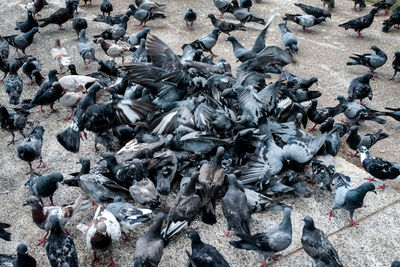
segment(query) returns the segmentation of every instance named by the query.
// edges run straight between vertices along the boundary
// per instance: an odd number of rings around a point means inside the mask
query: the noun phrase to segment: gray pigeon
[[[188,30],[193,30],[193,24],[196,19],[197,19],[197,15],[195,11],[191,8],[189,8],[184,14],[184,19],[186,23],[186,26],[190,29]]]
[[[158,266],[159,263],[162,257],[164,245],[164,241],[161,235],[161,229],[165,214],[159,213],[150,227],[146,233],[137,240],[135,249],[134,258],[134,267],[147,266]]]
[[[90,64],[91,60],[98,61],[95,55],[95,52],[94,47],[91,41],[89,41],[86,37],[86,30],[84,29],[82,29],[80,33],[80,35],[79,40],[77,44],[77,48],[78,52],[82,58],[84,62],[84,65],[85,69],[88,69],[86,60],[88,60]]]
[[[7,40],[0,36],[0,59],[6,60],[7,58],[8,60],[9,54],[9,45],[7,41]]]
[[[23,90],[23,83],[22,79],[18,74],[17,72],[19,67],[16,61],[12,62],[10,66],[10,70],[9,74],[5,77],[4,82],[4,88],[9,97],[9,103],[13,105],[16,105],[20,103],[20,96]]]
[[[363,207],[364,199],[367,193],[370,191],[374,192],[376,195],[375,186],[372,182],[366,182],[361,185],[355,189],[350,186],[350,177],[344,175],[340,173],[336,173],[335,176],[336,181],[334,200],[332,209],[328,212],[329,218],[334,217],[333,212],[336,209],[347,209],[350,213],[350,226],[357,227],[357,223],[353,220],[353,215],[355,210],[359,208]]]
[[[254,22],[258,23],[262,25],[266,25],[265,19],[257,17],[251,14],[251,13],[244,9],[240,8],[238,3],[237,0],[233,0],[232,3],[234,5],[233,14],[236,19],[240,21],[241,26],[244,27],[246,22]]]
[[[367,97],[368,97],[371,101],[373,96],[372,89],[369,83],[372,78],[373,80],[373,75],[372,73],[368,73],[360,77],[353,79],[349,87],[348,92],[349,96],[348,100],[350,101],[354,101],[355,99],[359,99],[361,104],[363,105],[362,100]]]
[[[26,48],[30,46],[32,44],[34,35],[39,32],[38,28],[36,26],[29,31],[28,32],[17,35],[7,36],[9,37],[4,37],[4,38],[9,44],[10,45],[16,48],[18,53],[18,49],[23,51],[22,52],[25,54],[27,54],[25,52]]]
[[[245,235],[241,234],[237,235],[242,239],[239,241],[230,241],[229,243],[236,248],[240,249],[253,250],[264,256],[264,266],[266,266],[266,259],[268,258],[277,259],[278,255],[275,254],[289,247],[292,241],[292,231],[291,214],[292,208],[284,208],[283,214],[283,218],[280,224],[274,225],[270,227],[263,232],[256,233],[255,235]]]
[[[49,197],[51,202],[51,205],[54,206],[53,199],[53,195],[58,188],[58,183],[63,181],[63,175],[58,172],[54,172],[47,175],[35,176],[33,173],[27,183],[24,185],[29,186],[29,187],[31,194],[39,198],[43,204],[42,197]]]
[[[212,14],[209,14],[208,16],[211,20],[212,23],[214,27],[219,29],[222,32],[229,35],[231,31],[239,30],[241,31],[245,31],[247,30],[241,27],[240,28],[240,24],[235,24],[224,20],[218,19]]]
[[[250,227],[251,212],[250,211],[247,202],[247,198],[245,193],[243,189],[239,185],[234,174],[229,174],[228,177],[229,185],[228,190],[223,198],[221,202],[222,206],[222,210],[225,218],[226,218],[228,227],[228,231],[232,229],[236,233],[249,235],[251,234]],[[224,234],[229,236],[229,231]]]
[[[289,29],[284,23],[280,23],[279,26],[281,32],[282,40],[283,44],[288,52],[298,52],[297,39],[296,37]]]
[[[283,157],[287,160],[292,160],[298,163],[305,163],[311,160],[313,157],[320,149],[324,143],[327,136],[326,132],[316,137],[311,136],[311,135],[304,138],[289,137],[287,144],[283,148],[284,153]]]
[[[37,263],[35,259],[28,253],[28,247],[24,244],[22,243],[18,245],[16,250],[17,254],[0,254],[0,265],[6,267],[36,267]]]
[[[105,40],[114,40],[116,44],[117,42],[117,41],[124,37],[127,27],[127,23],[129,19],[130,18],[126,15],[123,15],[121,19],[121,22],[122,23],[113,25],[112,27],[106,30],[100,34],[99,35],[95,35],[94,38],[98,38],[100,37],[104,39]]]
[[[294,15],[290,14],[285,14],[285,17],[283,17],[283,20],[288,21],[292,21],[299,25],[303,27],[303,31],[305,32],[309,32],[307,28],[309,28],[322,22],[326,20],[325,17],[321,17],[317,18],[312,15],[304,14],[305,15],[299,14]]]
[[[303,219],[304,223],[303,232],[301,239],[301,242],[304,250],[315,262],[316,266],[321,267],[342,267],[344,266],[340,260],[339,256],[336,250],[333,246],[324,232],[319,229],[315,227],[313,219],[309,216],[307,216]]]
[[[350,134],[346,140],[347,145],[353,150],[357,150],[359,146],[366,146],[364,147],[369,148],[371,147],[377,142],[390,136],[386,133],[382,133],[382,129],[378,130],[376,133],[372,134],[359,134],[358,131],[358,126],[351,126],[350,130]]]
[[[376,46],[371,46],[371,49],[375,51],[375,54],[365,54],[361,55],[359,54],[355,54],[349,58],[355,60],[351,62],[347,62],[346,65],[362,65],[369,68],[370,72],[372,73],[374,78],[376,78],[375,70],[385,64],[387,60],[387,55],[380,49]]]
[[[24,140],[17,148],[17,156],[22,160],[26,161],[29,165],[30,169],[30,173],[33,173],[34,170],[33,170],[31,162],[39,158],[40,160],[39,168],[42,164],[44,167],[44,161],[43,163],[41,153],[43,140],[44,130],[43,126],[38,125],[40,126],[36,126],[33,130]]]
[[[340,102],[343,108],[345,109],[344,114],[345,115],[347,119],[347,123],[352,124],[350,125],[357,124],[366,120],[371,120],[376,122],[380,124],[385,124],[386,122],[387,121],[377,116],[381,115],[383,115],[378,112],[355,102],[350,102],[346,100],[343,96],[338,96],[337,98]]]
[[[132,46],[135,46],[140,44],[141,39],[146,39],[149,32],[150,32],[150,28],[146,28],[141,31],[136,33],[134,33],[126,37],[124,37],[124,41],[128,43]]]
[[[218,14],[219,19],[223,19],[223,14],[227,12],[229,13],[233,13],[234,6],[230,3],[229,3],[225,0],[213,0],[215,6],[220,12],[219,16]]]
[[[215,28],[211,33],[203,36],[189,44],[191,46],[195,49],[200,49],[207,52],[210,52],[213,57],[217,56],[212,52],[212,48],[216,45],[219,35],[221,31],[217,28]]]
[[[162,13],[157,13],[140,8],[136,8],[134,4],[130,4],[129,7],[133,13],[133,15],[140,23],[140,24],[136,26],[141,27],[145,27],[147,22],[147,21],[159,18],[166,18],[166,16]]]

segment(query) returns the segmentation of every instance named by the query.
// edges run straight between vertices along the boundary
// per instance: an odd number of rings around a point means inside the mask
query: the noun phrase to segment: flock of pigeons
[[[95,36],[93,42],[86,37],[87,21],[77,16],[79,0],[66,0],[66,7],[59,9],[47,18],[36,19],[46,4],[46,0],[35,0],[27,6],[27,19],[15,27],[22,33],[0,38],[0,66],[5,75],[3,84],[12,107],[0,106],[0,126],[13,136],[9,144],[14,144],[14,132],[18,131],[25,139],[15,148],[19,159],[28,163],[30,177],[26,185],[32,194],[23,204],[31,207],[33,222],[47,234],[37,243],[45,245],[50,266],[79,266],[74,242],[65,225],[74,214],[83,210],[86,196],[98,207],[89,226],[85,228],[87,248],[94,253],[93,264],[99,261],[98,254],[110,251],[110,267],[115,265],[112,255],[112,243],[120,241],[122,234],[129,241],[129,232],[139,225],[152,222],[147,232],[137,240],[134,255],[134,266],[157,266],[161,259],[164,247],[174,240],[174,235],[186,229],[199,213],[204,224],[216,224],[216,204],[221,204],[228,231],[232,230],[239,239],[229,242],[234,248],[258,251],[266,259],[277,260],[279,253],[289,247],[292,241],[291,207],[281,203],[284,198],[294,194],[309,198],[313,192],[304,182],[309,181],[323,190],[334,190],[334,199],[329,219],[337,208],[350,211],[350,226],[358,226],[353,219],[354,210],[362,207],[366,193],[375,191],[374,179],[394,179],[400,176],[400,165],[371,155],[368,150],[378,141],[388,137],[387,133],[359,134],[357,125],[366,121],[385,124],[384,116],[400,121],[400,108],[389,108],[384,112],[365,107],[361,100],[374,96],[370,81],[376,77],[375,70],[386,63],[387,55],[375,45],[371,47],[374,53],[351,56],[347,65],[361,65],[369,68],[369,72],[352,80],[348,90],[348,97],[338,96],[337,106],[324,108],[317,106],[321,92],[309,89],[319,78],[303,78],[290,73],[285,69],[299,50],[296,37],[286,24],[289,20],[307,29],[331,17],[330,11],[302,4],[294,4],[306,14],[286,14],[279,25],[284,48],[265,45],[265,36],[276,14],[265,20],[251,14],[252,0],[231,1],[214,0],[215,7],[221,12],[218,19],[212,14],[208,15],[214,28],[211,33],[182,46],[182,55],[176,54],[148,29],[126,36],[127,23],[132,16],[144,27],[149,20],[165,18],[165,6],[145,0],[136,0],[125,14],[111,15],[114,6],[107,0],[100,5],[101,14],[93,21],[110,24],[110,28]],[[95,133],[95,151],[99,142],[108,150],[94,167],[86,157],[80,157],[81,170],[65,180],[61,173],[38,174],[32,166],[33,161],[40,160],[39,168],[45,166],[41,156],[45,128],[28,121],[31,109],[49,105],[52,112],[59,112],[53,107],[57,101],[71,108],[73,113],[65,119],[73,121],[55,137],[66,150],[77,153],[88,131]],[[57,69],[50,70],[47,79],[41,75],[41,63],[33,56],[25,53],[39,29],[55,23],[60,27],[70,20],[78,36],[77,49],[86,67],[92,61],[98,62],[98,72],[78,75],[74,64],[68,64],[65,76],[60,77]],[[317,266],[343,266],[338,254],[324,233],[315,226],[312,218],[306,215],[301,241],[305,252],[312,257]],[[353,189],[349,176],[335,171],[335,159],[344,135],[347,145],[359,154],[362,166],[371,176],[368,181]],[[196,230],[189,230],[186,235],[192,240],[192,252],[187,252],[189,266],[230,266],[223,256],[211,245],[203,243]],[[270,210],[283,210],[282,222],[256,234],[251,233],[251,214]],[[233,74],[229,63],[221,58],[215,63],[213,49],[221,33],[227,34],[235,56],[241,63]],[[36,260],[28,254],[26,244],[19,244],[16,254],[0,255],[0,266],[36,266]],[[360,32],[372,24],[374,16],[379,10],[391,8],[396,1],[382,0],[367,15],[339,25]],[[252,22],[265,25],[251,49],[247,49],[230,33],[237,30],[246,31],[245,24]],[[59,184],[81,188],[83,192],[74,203],[58,206],[52,201]],[[24,85],[18,69],[40,88],[31,100],[20,100]],[[396,8],[382,29],[386,33],[393,25],[400,24],[400,9]],[[182,17],[191,31],[198,14],[190,8]],[[111,59],[105,61],[95,58],[94,42],[98,44]],[[10,241],[9,224],[0,223],[0,238]],[[313,136],[304,130],[309,120],[315,124],[311,131],[319,125],[320,135]],[[400,69],[400,52],[396,52],[392,66],[395,71],[393,78]],[[132,54],[131,62],[116,65],[115,58],[125,57],[128,52]],[[172,203],[166,203],[167,196],[175,189],[175,184],[179,184],[179,191]],[[17,58],[9,58],[10,45],[25,55]],[[231,13],[238,20],[237,24],[222,20],[224,13]],[[348,121],[336,124],[334,117],[343,113]],[[277,81],[267,83],[271,73],[280,75]],[[334,9],[334,0],[323,0],[325,6]],[[359,9],[367,6],[363,1],[354,0]],[[45,206],[42,199],[50,197],[50,206]],[[26,136],[24,130],[31,123],[32,130]],[[84,5],[91,4],[91,0],[84,0]],[[61,73],[65,65],[59,63]]]

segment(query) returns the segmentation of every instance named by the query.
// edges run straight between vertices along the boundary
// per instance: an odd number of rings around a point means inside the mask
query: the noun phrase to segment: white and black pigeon
[[[27,162],[30,168],[30,173],[34,173],[31,162],[37,159],[40,159],[39,163],[40,161],[39,167],[44,165],[41,154],[43,140],[44,130],[45,132],[44,127],[39,125],[35,127],[32,131],[17,148],[17,156],[22,160]]]
[[[120,225],[117,220],[111,212],[105,209],[101,206],[98,206],[93,219],[87,231],[86,236],[86,243],[87,247],[90,251],[94,253],[94,257],[91,263],[99,263],[99,258],[97,257],[97,253],[103,253],[109,250],[110,256],[110,261],[109,266],[115,266],[112,254],[112,243],[118,241],[121,236],[121,230]]]
[[[237,0],[232,0],[233,8],[233,14],[236,19],[240,21],[241,26],[244,27],[246,22],[255,22],[262,25],[266,25],[266,21],[262,18],[257,17],[252,14],[248,11],[239,7]]]
[[[20,96],[23,90],[23,83],[22,79],[18,74],[18,72],[17,72],[19,68],[18,63],[14,61],[10,65],[10,71],[8,74],[4,79],[4,89],[5,91],[8,95],[9,99],[9,103],[12,105],[18,105],[20,102]]]
[[[304,14],[305,15],[299,14],[294,14],[296,15],[290,14],[285,14],[285,17],[283,17],[284,22],[285,21],[292,21],[299,25],[303,27],[303,31],[308,33],[308,29],[306,28],[309,28],[322,22],[326,20],[325,17],[321,17],[317,18],[312,15]]]
[[[95,55],[95,51],[94,48],[93,43],[86,38],[86,31],[87,30],[83,29],[80,31],[79,40],[77,44],[77,50],[79,54],[82,58],[84,62],[84,66],[86,70],[87,68],[87,64],[86,60],[90,61],[89,62],[89,64],[92,60],[94,61],[98,61]]]
[[[350,133],[346,140],[346,142],[351,149],[353,150],[357,150],[360,146],[364,146],[368,149],[374,145],[377,142],[390,136],[386,133],[382,133],[382,129],[378,130],[376,133],[372,134],[359,134],[358,131],[358,126],[351,126],[350,129]]]
[[[230,241],[229,243],[236,248],[241,249],[249,250],[253,250],[259,253],[264,257],[264,261],[263,266],[266,266],[266,259],[268,258],[277,259],[279,255],[274,255],[280,252],[289,247],[292,241],[292,231],[291,214],[292,208],[288,207],[283,210],[283,218],[280,224],[274,225],[266,229],[264,232],[260,232],[253,235],[245,235],[241,234],[237,235],[242,239],[239,241]]]
[[[46,248],[46,253],[51,267],[67,266],[74,267],[78,267],[78,258],[77,251],[71,236],[62,230],[59,220],[57,216],[52,215],[49,220],[51,227],[51,231],[48,239],[45,246]]]
[[[293,34],[287,26],[286,24],[282,23],[280,23],[279,26],[281,32],[282,42],[286,49],[286,51],[293,53],[293,52],[297,53],[299,49],[298,50],[297,40],[296,36]]]
[[[58,183],[63,181],[63,175],[58,172],[55,172],[45,175],[36,176],[32,173],[30,178],[26,184],[24,185],[29,187],[31,194],[39,198],[41,202],[43,202],[42,198],[45,197],[49,197],[51,205],[54,206],[53,199],[53,195],[58,188]]]
[[[195,11],[191,8],[189,8],[184,14],[184,19],[186,23],[186,25],[192,32],[193,28],[193,24],[195,20],[196,22],[197,16],[197,15]]]
[[[347,62],[346,65],[362,65],[369,68],[370,72],[372,73],[374,78],[376,77],[375,70],[385,64],[387,60],[387,56],[381,49],[376,46],[371,46],[371,49],[375,51],[375,54],[355,54],[349,57],[355,61],[349,62]]]
[[[207,244],[202,241],[198,232],[194,230],[187,231],[187,236],[191,239],[192,255],[186,249],[186,253],[190,259],[188,261],[189,265],[187,266],[209,266],[228,267],[230,266],[226,260],[214,246]]]
[[[355,101],[353,100],[358,99],[360,100],[360,104],[363,104],[362,101],[364,98],[368,97],[369,100],[372,100],[373,95],[372,88],[370,85],[370,80],[374,78],[372,73],[368,73],[360,77],[353,79],[348,89],[348,93],[349,95],[348,100],[351,101]]]
[[[374,176],[366,179],[372,181],[376,180],[373,177],[384,180],[388,179],[392,180],[400,177],[400,164],[394,162],[390,162],[378,157],[372,156],[364,145],[358,148],[358,152],[360,153],[360,160],[363,167],[369,174]],[[377,188],[384,190],[386,186],[384,183],[383,185]]]
[[[364,199],[367,193],[371,191],[376,194],[375,185],[371,182],[366,182],[354,189],[350,184],[350,177],[337,172],[335,174],[334,182],[336,183],[335,188],[335,192],[332,209],[328,212],[329,218],[334,217],[333,212],[336,209],[344,209],[350,211],[350,226],[357,227],[358,224],[353,220],[354,211],[359,208],[363,207]]]
[[[367,28],[370,27],[373,22],[375,14],[378,12],[378,8],[373,8],[367,15],[353,19],[349,21],[339,25],[337,26],[345,28],[345,30],[350,29],[354,29],[357,33],[360,38],[363,38],[363,35],[361,33],[362,30]]]
[[[219,35],[221,32],[218,28],[214,28],[212,32],[203,36],[189,44],[191,46],[195,49],[200,49],[207,52],[211,53],[211,55],[216,56],[212,51],[212,48],[216,45]]]
[[[316,266],[323,267],[342,267],[344,266],[339,257],[338,253],[329,240],[325,233],[321,230],[315,227],[313,219],[309,216],[307,216],[303,219],[304,223],[303,231],[301,241],[304,250],[315,262]]]
[[[6,267],[36,267],[37,265],[35,258],[28,254],[28,246],[22,243],[17,246],[16,250],[17,254],[0,254],[0,265]]]
[[[129,240],[128,236],[129,232],[134,230],[138,226],[150,220],[151,218],[152,211],[148,209],[143,209],[137,208],[133,205],[127,202],[123,202],[118,196],[112,203],[108,204],[106,209],[112,213],[121,225],[121,230],[124,235],[125,233],[126,240]]]
[[[134,266],[157,266],[161,260],[163,252],[164,245],[164,241],[161,235],[161,230],[163,221],[165,217],[165,214],[159,213],[154,220],[153,224],[149,228],[147,232],[137,240],[135,248],[134,259]]]

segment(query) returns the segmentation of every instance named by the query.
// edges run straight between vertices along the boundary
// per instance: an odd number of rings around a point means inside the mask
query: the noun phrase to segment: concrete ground
[[[382,15],[376,17],[374,24],[363,32],[365,39],[359,39],[354,32],[337,27],[341,23],[360,15],[364,15],[370,10],[370,6],[358,14],[351,9],[353,1],[337,1],[331,20],[312,28],[309,34],[303,33],[300,27],[289,22],[289,27],[298,38],[300,51],[295,57],[297,63],[286,67],[290,72],[302,76],[319,78],[319,86],[313,88],[323,92],[318,105],[331,106],[336,104],[335,98],[339,94],[347,95],[347,89],[352,79],[368,71],[363,67],[357,66],[349,67],[344,64],[352,53],[370,53],[370,45],[376,45],[388,53],[388,62],[378,70],[378,79],[371,82],[374,92],[373,101],[366,101],[368,106],[377,109],[399,106],[399,88],[400,76],[393,81],[387,81],[393,74],[391,63],[394,52],[399,49],[399,31],[393,30],[386,34],[381,32],[382,21],[387,18]],[[330,210],[333,194],[314,187],[315,195],[308,199],[294,197],[284,202],[295,207],[292,214],[293,232],[293,244],[283,252],[282,260],[270,264],[277,266],[312,266],[312,261],[301,249],[300,239],[303,225],[301,219],[307,215],[313,216],[317,226],[327,233],[346,266],[389,266],[392,261],[400,259],[399,231],[400,209],[399,184],[395,180],[390,188],[377,194],[367,194],[364,208],[356,211],[355,220],[361,224],[357,229],[348,227],[348,211],[336,211],[336,218],[329,221],[325,213]],[[29,251],[37,260],[40,266],[49,266],[44,248],[35,246],[36,241],[45,233],[32,223],[29,208],[21,206],[30,193],[24,185],[28,178],[25,174],[29,167],[16,157],[16,146],[6,146],[11,137],[5,132],[1,132],[0,183],[0,205],[0,221],[11,223],[12,242],[0,241],[0,253],[14,252],[18,243],[23,242],[29,245]],[[163,0],[168,6],[166,11],[167,19],[148,22],[152,33],[164,40],[176,53],[180,53],[180,46],[210,32],[212,28],[207,13],[218,13],[211,0]],[[79,169],[75,163],[80,156],[88,156],[94,165],[104,150],[96,153],[92,150],[93,140],[82,142],[79,154],[69,153],[59,145],[55,138],[56,134],[69,124],[61,120],[68,115],[68,110],[57,103],[55,108],[60,108],[60,114],[33,112],[29,119],[42,123],[46,130],[43,147],[43,158],[48,168],[47,172],[58,171],[66,175]],[[97,70],[96,64],[91,64],[88,71],[84,71],[82,61],[76,50],[75,34],[70,23],[65,24],[66,31],[60,32],[54,24],[40,30],[41,34],[35,37],[36,42],[27,49],[27,53],[35,56],[42,62],[44,74],[56,66],[50,55],[54,40],[59,38],[68,51],[79,73],[89,73]],[[218,223],[213,226],[204,225],[197,218],[192,225],[199,230],[203,241],[215,245],[232,266],[256,266],[263,259],[254,252],[233,249],[228,242],[231,238],[219,237],[227,225],[218,204]],[[371,149],[372,154],[393,161],[400,162],[398,141],[400,137],[399,123],[389,118],[384,126],[370,121],[361,125],[361,133],[368,133],[381,129],[391,135]],[[17,34],[13,29],[16,21],[21,21],[26,17],[22,6],[29,2],[18,0],[10,1],[0,0],[1,35]],[[92,207],[86,211],[76,214],[68,224],[78,250],[80,266],[89,266],[92,256],[85,246],[85,236],[74,227],[79,223],[89,224],[96,208]],[[190,250],[190,242],[182,232],[165,250],[160,266],[182,266],[186,261],[185,249]],[[351,177],[354,186],[360,185],[367,174],[356,166],[360,159],[347,156],[349,149],[344,144],[337,160],[337,170]],[[294,5],[295,1],[263,0],[261,4],[255,4],[252,10],[256,15],[266,18],[275,11],[282,15],[286,13],[301,13]],[[136,231],[131,242],[115,244],[113,254],[118,266],[132,266],[135,240],[147,229],[147,225]],[[251,226],[254,233],[280,221],[283,214],[270,212],[265,214],[254,214]],[[247,31],[233,33],[245,46],[250,48],[262,27],[249,22]],[[225,41],[226,35],[222,34],[213,52],[235,65],[231,45]],[[56,204],[70,203],[81,191],[61,186],[54,196]],[[199,14],[194,26],[195,32],[189,32],[182,21],[183,12],[191,7]],[[279,15],[270,28],[266,41],[268,45],[281,45],[280,33],[277,25],[281,20]],[[100,0],[93,0],[93,6],[79,8],[80,15],[90,21],[99,11]],[[44,18],[64,4],[64,0],[48,0],[49,4],[41,13]],[[86,34],[90,38],[107,28],[105,24],[91,22]],[[22,75],[24,82],[22,99],[31,98],[38,88],[27,86],[28,79]],[[125,12],[127,5],[133,1],[113,1],[115,14]],[[132,18],[129,22],[128,34],[138,31],[134,26],[137,22]],[[0,102],[5,105],[8,100],[4,90],[0,90]],[[96,53],[99,58],[107,59],[100,47],[96,45]],[[321,1],[306,0],[302,3],[322,6]],[[107,266],[108,258],[104,257],[101,266]],[[23,139],[17,134],[16,144],[20,143]],[[232,15],[226,15],[226,19],[232,20]]]

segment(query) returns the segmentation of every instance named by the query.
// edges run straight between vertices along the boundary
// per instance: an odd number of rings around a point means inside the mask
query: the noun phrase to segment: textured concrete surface
[[[368,106],[381,110],[384,106],[397,107],[400,99],[398,92],[400,76],[391,82],[387,81],[393,74],[391,63],[394,51],[398,50],[399,32],[392,29],[387,35],[381,32],[381,22],[388,17],[378,16],[371,28],[364,31],[365,39],[358,39],[355,33],[336,26],[354,17],[366,14],[370,6],[360,13],[352,12],[353,1],[337,1],[331,20],[312,28],[310,34],[303,33],[301,27],[289,22],[289,27],[298,38],[300,51],[295,57],[297,63],[286,67],[291,73],[308,77],[315,76],[319,77],[319,86],[313,88],[323,92],[319,105],[330,106],[336,104],[335,98],[339,94],[346,95],[350,81],[368,71],[362,66],[349,67],[344,64],[352,53],[370,53],[370,45],[377,45],[388,54],[388,62],[378,70],[378,79],[371,82],[374,92],[374,101],[366,101]],[[279,262],[270,264],[277,266],[312,266],[312,261],[300,248],[300,240],[303,224],[301,220],[306,215],[313,216],[317,226],[326,232],[337,249],[346,266],[387,266],[400,255],[399,234],[399,195],[393,188],[397,188],[399,183],[394,180],[392,188],[376,194],[369,193],[366,198],[365,208],[356,211],[355,220],[361,224],[357,229],[348,227],[348,212],[341,210],[335,212],[336,218],[329,221],[325,213],[330,209],[333,197],[331,193],[314,188],[315,194],[311,199],[292,198],[284,202],[293,206],[293,244],[283,252],[283,257]],[[0,252],[14,252],[19,241],[27,243],[31,254],[38,260],[39,266],[49,266],[44,248],[35,246],[36,241],[45,233],[32,223],[29,208],[21,206],[29,195],[28,189],[23,186],[28,178],[25,174],[29,167],[16,157],[16,146],[6,146],[11,137],[5,132],[0,132],[0,147],[2,154],[0,158],[0,192],[9,191],[0,195],[0,221],[11,223],[12,242],[0,242]],[[207,14],[217,12],[211,0],[163,0],[168,6],[166,11],[167,19],[147,23],[153,32],[179,54],[182,44],[187,43],[213,30]],[[104,150],[96,153],[92,151],[93,139],[81,143],[81,151],[77,154],[66,152],[56,141],[55,135],[68,124],[61,119],[68,115],[68,110],[56,103],[55,107],[60,109],[60,114],[34,112],[30,118],[41,123],[46,129],[43,148],[43,158],[49,169],[45,172],[58,171],[66,175],[79,169],[75,162],[81,156],[88,156],[94,164]],[[56,65],[49,55],[55,39],[59,38],[68,51],[79,73],[89,73],[97,70],[96,64],[90,64],[86,72],[76,49],[75,35],[69,21],[64,32],[59,32],[54,24],[40,30],[41,34],[35,37],[36,41],[26,52],[35,56],[43,63],[43,75]],[[254,252],[233,249],[228,242],[229,238],[219,237],[227,226],[218,205],[218,223],[213,226],[204,225],[197,218],[192,225],[199,230],[202,240],[217,247],[232,266],[256,266],[263,259]],[[384,126],[371,122],[365,123],[359,128],[363,134],[382,128],[391,135],[370,150],[373,154],[400,163],[398,142],[400,135],[400,124],[389,118]],[[0,28],[0,35],[17,34],[13,29],[16,21],[25,19],[23,7],[29,0],[1,1],[0,3],[0,16],[3,22]],[[85,247],[85,236],[74,227],[80,222],[88,225],[96,208],[92,208],[76,215],[68,224],[78,250],[80,266],[89,266],[92,256]],[[182,266],[186,261],[185,249],[190,250],[190,242],[182,232],[165,250],[160,266]],[[252,10],[256,15],[266,18],[276,10],[281,16],[285,13],[300,13],[300,9],[293,6],[294,0],[263,0],[261,4],[255,4]],[[359,159],[347,156],[349,149],[344,145],[337,160],[337,169],[351,177],[354,186],[360,185],[367,174],[352,164],[359,164]],[[136,239],[146,230],[147,226],[136,231],[131,242],[115,244],[113,254],[118,266],[131,266]],[[283,214],[279,212],[254,215],[251,226],[254,233],[280,221]],[[233,33],[246,47],[250,48],[262,27],[249,22],[247,31]],[[56,205],[72,202],[81,191],[61,186],[54,196]],[[214,51],[236,66],[231,47],[226,41],[226,35],[221,35]],[[197,11],[198,19],[194,26],[195,32],[189,32],[182,21],[183,12],[190,7]],[[277,24],[281,21],[279,15],[271,26],[266,39],[267,44],[281,46],[281,38]],[[79,8],[80,15],[90,21],[99,11],[100,0],[93,0],[93,6]],[[108,28],[105,24],[90,22],[86,35],[90,38]],[[48,0],[49,4],[41,13],[43,18],[64,4],[64,0]],[[38,87],[29,87],[27,78],[23,76],[24,82],[23,99],[32,97]],[[113,1],[115,14],[125,12],[127,5],[133,1]],[[139,31],[134,26],[137,22],[133,18],[129,22],[128,33]],[[8,103],[4,90],[0,90],[0,103]],[[106,59],[104,52],[96,45],[96,53],[99,58]],[[321,1],[306,0],[302,3],[321,6]],[[104,257],[101,266],[106,266],[108,258]],[[17,133],[16,144],[23,140]],[[232,21],[232,16],[227,14],[226,19]]]

